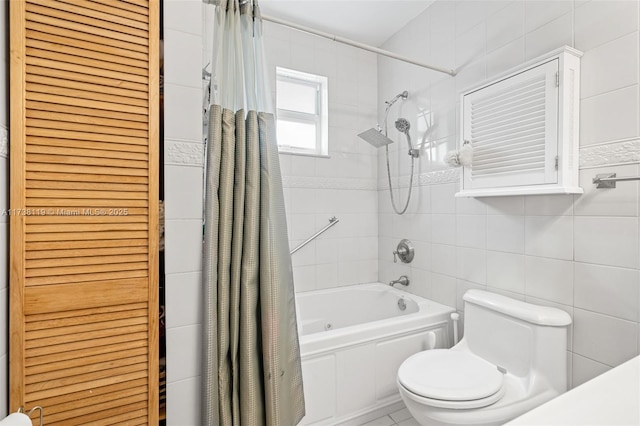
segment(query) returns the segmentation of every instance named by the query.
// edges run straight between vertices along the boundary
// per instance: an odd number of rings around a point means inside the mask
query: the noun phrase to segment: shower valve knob
[[[413,260],[414,256],[414,249],[412,243],[406,239],[402,239],[398,244],[396,249],[393,253],[394,257],[394,263],[398,263],[397,262],[398,257],[404,263],[409,263]]]
[[[394,251],[393,250],[394,259],[394,263],[397,263],[397,257],[400,256],[401,258],[405,256],[407,252],[407,249],[404,247],[400,247],[398,250]]]

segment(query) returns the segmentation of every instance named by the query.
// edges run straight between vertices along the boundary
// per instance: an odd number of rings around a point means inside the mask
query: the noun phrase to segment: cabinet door
[[[490,188],[557,183],[558,175],[556,160],[558,149],[558,91],[557,82],[559,67],[559,60],[555,59],[467,94],[463,98],[463,141],[471,143],[473,150],[473,161],[471,166],[463,168],[463,187],[467,189]]]
[[[158,36],[159,2],[155,0],[18,0],[10,2],[10,83],[11,155],[10,324],[10,410],[43,406],[46,425],[158,424],[158,300],[157,235],[158,171]]]

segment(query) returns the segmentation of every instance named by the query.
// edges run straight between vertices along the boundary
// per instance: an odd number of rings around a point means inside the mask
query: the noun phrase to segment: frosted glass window
[[[317,110],[318,84],[308,85],[297,82],[282,80],[278,80],[277,85],[277,108],[306,113],[311,114],[316,114]]]
[[[278,67],[276,71],[276,91],[277,135],[279,151],[285,153],[324,156],[328,156],[328,81],[326,77],[301,72]]]
[[[282,147],[298,148],[311,150],[315,150],[316,140],[316,127],[315,123],[310,123],[287,121],[282,119],[278,121],[277,134],[278,144]]]

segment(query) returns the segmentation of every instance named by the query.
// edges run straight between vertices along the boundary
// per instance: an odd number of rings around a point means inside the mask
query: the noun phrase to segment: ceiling
[[[260,0],[259,5],[263,14],[290,21],[319,30],[375,46],[379,46],[423,11],[431,4],[434,0]]]

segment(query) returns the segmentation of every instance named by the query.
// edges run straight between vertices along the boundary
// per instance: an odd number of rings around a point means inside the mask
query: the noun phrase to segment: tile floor
[[[404,408],[388,415],[378,418],[363,424],[360,426],[420,426],[420,424],[414,419],[406,408]]]

